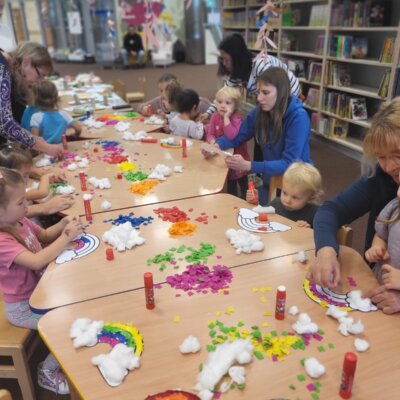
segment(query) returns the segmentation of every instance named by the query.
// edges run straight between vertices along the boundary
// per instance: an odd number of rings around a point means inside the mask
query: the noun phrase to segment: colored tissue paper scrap
[[[150,191],[157,185],[161,182],[158,180],[153,180],[147,179],[149,180],[145,180],[138,182],[137,182],[131,185],[129,191],[135,194],[145,195]]]
[[[114,225],[120,225],[126,223],[124,222],[128,222],[132,225],[131,226],[136,228],[143,224],[143,225],[147,225],[153,222],[153,217],[141,217],[143,216],[138,217],[134,217],[134,212],[130,212],[127,216],[122,214],[118,215],[118,217],[114,219],[108,219],[103,221],[104,223],[111,222],[113,226]]]
[[[137,165],[129,161],[124,161],[121,163],[117,164],[117,169],[120,171],[126,172],[135,170],[136,168],[137,170]]]
[[[129,171],[123,174],[126,180],[134,182],[138,181],[142,181],[148,178],[148,174],[145,173],[141,171],[131,172],[133,171]]]
[[[187,221],[190,219],[185,212],[179,209],[179,208],[175,206],[171,208],[165,208],[161,207],[153,210],[155,214],[164,221],[174,222],[172,223],[183,221]]]
[[[189,235],[196,231],[198,226],[187,221],[180,221],[172,224],[172,225],[168,230],[169,234],[172,236],[180,236]]]

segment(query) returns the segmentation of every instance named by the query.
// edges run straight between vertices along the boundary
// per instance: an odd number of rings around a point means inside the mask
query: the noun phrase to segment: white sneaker
[[[70,393],[68,383],[64,374],[58,367],[56,370],[43,369],[43,362],[38,365],[38,385],[41,387],[62,395]]]

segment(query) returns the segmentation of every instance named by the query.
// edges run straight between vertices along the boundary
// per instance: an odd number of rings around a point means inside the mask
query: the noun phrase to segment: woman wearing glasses
[[[31,86],[41,80],[52,71],[52,61],[46,48],[39,44],[32,42],[20,42],[15,50],[10,53],[6,53],[0,50],[0,141],[4,141],[9,140],[18,142],[22,147],[32,149],[43,152],[52,156],[57,156],[62,154],[62,145],[47,144],[43,138],[35,137],[28,131],[22,128],[20,123],[24,109],[31,99]]]
[[[245,89],[250,93],[255,96],[257,95],[256,83],[259,76],[270,67],[279,67],[285,70],[288,76],[290,83],[290,90],[292,95],[299,96],[300,92],[300,87],[298,79],[288,69],[287,65],[277,58],[270,55],[264,58],[253,60],[253,55],[248,49],[243,37],[238,32],[224,38],[219,45],[220,56],[218,60],[219,67],[217,72],[218,76],[226,76],[229,78],[224,81],[225,86],[241,87]],[[201,115],[201,119],[204,123],[216,110],[216,107],[213,103],[205,113]]]

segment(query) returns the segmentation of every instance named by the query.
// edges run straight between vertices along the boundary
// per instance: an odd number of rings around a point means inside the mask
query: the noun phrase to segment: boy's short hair
[[[313,201],[319,201],[323,195],[322,184],[322,179],[320,173],[317,168],[310,164],[303,162],[296,162],[291,164],[285,172],[283,176],[283,182],[289,185],[298,187],[303,190],[311,193]]]
[[[218,90],[215,96],[216,100],[221,95],[225,96],[234,100],[235,105],[235,109],[238,110],[240,107],[242,100],[242,94],[239,88],[227,86],[223,86],[222,88]]]
[[[171,80],[168,84],[165,89],[165,94],[167,102],[172,105],[176,108],[177,106],[177,101],[178,95],[182,92],[183,88],[181,84],[175,80]]]
[[[177,109],[179,113],[188,112],[192,110],[194,106],[198,107],[200,101],[199,96],[194,90],[190,89],[185,89],[180,92],[177,97]]]
[[[173,81],[177,81],[177,77],[174,74],[170,73],[164,73],[159,77],[158,82],[159,83],[163,83]]]
[[[54,109],[57,105],[59,100],[58,96],[58,92],[56,87],[54,83],[50,81],[44,80],[34,87],[35,97],[34,104],[37,108],[46,110],[50,109]]]

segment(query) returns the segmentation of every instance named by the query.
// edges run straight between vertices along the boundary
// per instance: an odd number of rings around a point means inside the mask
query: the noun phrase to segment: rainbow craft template
[[[345,311],[357,311],[368,312],[377,310],[376,306],[367,301],[362,304],[363,305],[358,305],[352,300],[351,291],[343,294],[335,293],[332,289],[325,288],[311,282],[307,278],[303,282],[303,287],[305,292],[311,299],[319,304],[323,307],[329,307],[330,305],[334,305],[341,309]]]
[[[237,221],[239,226],[248,231],[259,233],[270,233],[283,232],[291,230],[291,227],[287,225],[274,221],[268,221],[262,222],[258,221],[259,213],[249,209],[245,208],[240,208],[238,212],[238,217]]]
[[[90,234],[85,234],[72,242],[75,244],[73,248],[64,250],[57,258],[55,261],[56,264],[62,264],[75,259],[83,257],[95,251],[98,247],[100,242],[99,238],[94,235]]]

